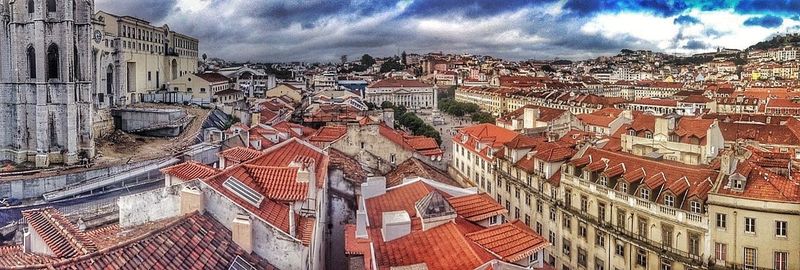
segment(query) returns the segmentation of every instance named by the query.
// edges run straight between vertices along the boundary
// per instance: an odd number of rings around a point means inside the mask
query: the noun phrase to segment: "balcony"
[[[584,180],[564,173],[562,180],[570,181],[576,185],[598,196],[608,198],[612,200],[626,204],[632,208],[645,213],[668,220],[676,220],[685,224],[694,226],[702,230],[707,230],[708,226],[707,217],[701,214],[693,213],[683,210],[662,205],[614,190]]]

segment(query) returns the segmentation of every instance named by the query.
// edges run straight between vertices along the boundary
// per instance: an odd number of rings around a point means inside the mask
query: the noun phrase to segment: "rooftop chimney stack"
[[[248,216],[240,214],[234,218],[231,228],[232,234],[232,239],[234,243],[235,243],[249,254],[253,252],[253,247],[252,222]]]
[[[202,192],[199,187],[193,186],[186,186],[181,190],[180,197],[180,213],[183,215],[197,211],[203,214],[205,209],[204,201],[204,197]]]
[[[382,221],[383,225],[382,232],[384,241],[386,242],[408,235],[411,231],[411,220],[409,214],[405,211],[395,211],[393,212],[386,212],[382,213]]]

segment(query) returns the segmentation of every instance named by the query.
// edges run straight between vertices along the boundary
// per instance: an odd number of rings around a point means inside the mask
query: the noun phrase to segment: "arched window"
[[[47,51],[47,79],[59,79],[59,50],[55,44],[51,44]]]
[[[78,81],[82,80],[80,70],[81,72],[80,59],[78,53],[78,51],[77,46],[74,47],[73,62],[73,72],[75,81]]]
[[[36,59],[35,50],[33,46],[29,46],[27,50],[27,58],[29,70],[29,78],[33,78],[32,79],[36,78]]]
[[[35,5],[34,0],[28,0],[27,5],[28,14],[29,13],[34,13],[35,9]]]
[[[56,1],[54,0],[47,0],[47,11],[50,12],[56,12]]]

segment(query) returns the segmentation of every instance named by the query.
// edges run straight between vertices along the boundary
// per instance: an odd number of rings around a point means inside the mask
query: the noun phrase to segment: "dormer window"
[[[672,142],[678,142],[680,141],[680,137],[676,134],[672,134],[671,133],[669,141],[670,140]]]
[[[620,191],[624,193],[627,193],[628,191],[628,187],[627,183],[620,183]]]
[[[690,211],[693,213],[702,213],[702,205],[700,202],[696,201],[691,201],[690,204]]]
[[[636,136],[636,131],[632,129],[628,131],[628,135],[632,136]]]
[[[602,186],[606,186],[607,184],[607,178],[605,176],[601,176],[598,181],[598,184]]]
[[[675,199],[674,196],[670,195],[666,195],[664,198],[664,204],[670,207],[674,207],[675,203]]]
[[[650,196],[650,190],[643,188],[640,191],[640,196],[642,199],[649,200]]]
[[[653,137],[653,136],[652,132],[648,131],[646,131],[645,134],[645,138],[650,139],[654,138]]]

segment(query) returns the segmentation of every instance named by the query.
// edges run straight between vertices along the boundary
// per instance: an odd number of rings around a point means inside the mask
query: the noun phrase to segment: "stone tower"
[[[91,105],[92,73],[90,61],[91,17],[94,7],[93,0],[2,0],[0,11],[2,22],[0,26],[0,92],[0,160],[9,160],[17,163],[34,162],[37,167],[46,167],[54,163],[75,164],[83,157],[94,157]]]

